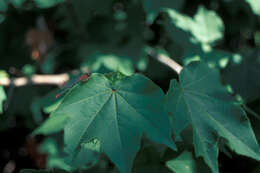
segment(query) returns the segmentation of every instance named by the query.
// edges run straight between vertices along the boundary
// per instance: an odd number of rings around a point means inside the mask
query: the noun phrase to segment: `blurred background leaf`
[[[3,87],[1,85],[0,87],[0,114],[3,113],[3,103],[6,99],[6,95]]]

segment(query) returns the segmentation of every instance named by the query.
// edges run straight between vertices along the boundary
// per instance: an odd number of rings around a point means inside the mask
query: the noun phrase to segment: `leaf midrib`
[[[107,99],[97,112],[93,115],[89,122],[84,129],[82,134],[79,139],[80,139],[79,142],[80,144],[83,139],[83,137],[90,125],[95,119],[99,113],[103,108],[110,98],[111,98],[112,94],[112,92],[108,97]]]
[[[191,85],[195,85],[194,84],[203,80],[211,74],[213,72],[209,72],[200,78],[192,81],[193,82],[188,83],[181,87],[184,89]]]
[[[193,118],[192,114],[192,110],[191,112],[189,105],[186,100],[184,96],[184,94],[183,92],[183,96],[182,96],[184,100],[184,102],[186,105],[188,109],[188,111],[190,114],[190,119],[192,122],[192,124],[191,124],[193,128],[196,132],[198,137],[199,137],[200,141],[202,141],[203,144],[205,140],[203,140],[203,139],[199,133],[195,125],[194,127],[194,123],[195,124],[193,119],[192,116]],[[207,153],[207,157],[211,162],[211,163],[215,168],[214,164],[215,166],[213,159],[212,161],[210,156],[209,158],[209,155],[206,149],[206,147],[204,148],[205,147],[201,147],[203,148],[203,152],[206,153]],[[202,155],[201,155],[202,157],[204,156]],[[216,166],[218,166],[217,164]]]
[[[114,102],[115,116],[114,115],[116,127],[117,128],[118,136],[120,144],[121,152],[124,152],[123,147],[124,149],[122,142],[119,128],[118,121],[117,105],[116,96],[115,98],[115,93],[112,94],[114,99],[113,98]],[[127,163],[124,156],[126,155],[123,155],[124,163],[124,164]]]

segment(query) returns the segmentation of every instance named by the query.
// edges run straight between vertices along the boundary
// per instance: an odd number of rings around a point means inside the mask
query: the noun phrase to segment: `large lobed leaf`
[[[50,120],[56,117],[63,125],[65,119],[57,117],[69,117],[64,128],[64,137],[66,147],[65,149],[68,153],[73,152],[79,148],[83,143],[95,139],[100,140],[101,147],[108,156],[117,166],[122,173],[130,173],[135,156],[140,147],[141,138],[143,133],[153,141],[164,144],[176,150],[176,148],[171,138],[170,127],[168,117],[163,105],[164,101],[164,92],[150,80],[142,75],[137,74],[127,77],[118,78],[112,75],[108,77],[101,74],[92,74],[87,82],[79,84],[72,88],[70,92],[65,96],[62,102],[56,110],[51,115]]]
[[[220,138],[224,138],[228,146],[237,153],[243,155],[251,157],[260,161],[260,151],[249,121],[244,111],[239,106],[235,104],[232,98],[228,94],[226,90],[221,85],[219,81],[219,75],[217,70],[211,69],[206,65],[202,63],[192,63],[182,70],[179,78],[180,82],[173,80],[171,82],[170,88],[167,94],[167,110],[173,115],[174,121],[174,129],[176,137],[180,140],[180,132],[189,125],[191,125],[193,129],[193,140],[196,156],[202,156],[213,172],[218,173],[218,164],[217,160],[218,154],[218,142]]]

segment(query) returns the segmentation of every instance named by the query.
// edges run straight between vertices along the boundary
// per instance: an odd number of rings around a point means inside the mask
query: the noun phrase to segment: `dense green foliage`
[[[32,139],[43,134],[43,139],[40,143],[39,152],[47,154],[45,170],[23,169],[21,173],[68,172],[79,171],[101,173],[142,173],[146,172],[163,173],[214,173],[225,172],[223,166],[230,164],[221,162],[221,157],[233,157],[250,158],[247,163],[255,163],[254,168],[248,168],[248,173],[256,173],[260,166],[260,149],[258,143],[260,136],[259,126],[260,122],[259,110],[260,91],[260,0],[233,0],[198,1],[194,2],[181,0],[55,0],[0,0],[0,130],[6,132],[14,126],[30,129]],[[37,74],[51,77],[64,72],[70,76],[63,89],[51,86],[41,86],[36,78]],[[171,65],[174,61],[182,65],[181,73]],[[21,87],[18,77],[25,77],[27,84]],[[45,84],[51,84],[50,79]]]

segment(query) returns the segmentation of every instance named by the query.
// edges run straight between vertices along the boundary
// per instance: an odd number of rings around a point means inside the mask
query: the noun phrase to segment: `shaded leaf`
[[[236,62],[236,59],[232,59],[234,60],[228,64],[227,68],[225,68],[223,72],[224,81],[231,85],[233,90],[234,90],[235,94],[238,94],[247,102],[257,99],[260,95],[260,80],[258,80],[260,76],[260,64],[259,55],[257,52],[253,52],[255,53],[252,53],[248,56],[244,56],[242,60],[243,61]]]
[[[108,15],[112,10],[112,1],[108,0],[109,1],[97,0],[74,0],[72,1],[71,1],[74,8],[75,8],[76,14],[78,16],[79,20],[79,22],[83,25],[91,19],[91,17],[93,17],[97,15]]]
[[[171,9],[168,9],[164,11],[166,11],[169,17],[169,18],[164,24],[167,33],[172,40],[181,46],[186,48],[191,46],[192,40],[193,37],[191,32],[190,31],[190,27],[192,24],[193,23],[192,18],[191,18],[188,16],[186,16],[176,11]]]
[[[22,7],[23,3],[27,0],[12,0],[11,2],[14,7],[18,8]]]
[[[5,17],[5,15],[3,13],[7,11],[8,5],[6,0],[0,0],[0,23],[4,21]]]
[[[61,146],[58,146],[58,144],[55,140],[51,138],[47,138],[41,145],[40,150],[41,152],[46,153],[48,154],[47,163],[47,167],[50,168],[56,168],[68,171],[72,171],[78,169],[87,169],[91,167],[97,163],[99,156],[97,152],[96,151],[98,150],[93,150],[93,147],[88,147],[91,145],[93,146],[97,144],[94,144],[92,140],[88,143],[84,144],[84,146],[76,153],[69,153],[66,155],[60,151]]]
[[[204,63],[191,63],[181,71],[180,78],[179,76],[180,84],[175,80],[171,81],[170,89],[167,94],[167,110],[173,115],[174,121],[174,129],[176,137],[180,139],[180,132],[186,127],[191,124],[193,129],[193,140],[196,156],[202,156],[213,172],[218,173],[218,164],[217,160],[219,148],[218,147],[218,142],[220,138],[226,139],[228,146],[237,153],[243,155],[259,160],[260,160],[260,151],[249,121],[245,113],[240,106],[234,103],[233,99],[221,85],[219,81],[219,75],[217,70],[208,68]]]
[[[5,0],[0,0],[0,12],[3,12],[7,10],[8,6],[7,1]]]
[[[148,16],[147,17],[147,22],[151,24],[157,16],[160,11],[164,8],[169,8],[179,10],[183,5],[185,1],[183,0],[173,0],[175,1],[169,0],[159,0],[161,1],[155,0],[145,0],[143,1],[144,5],[144,8]]]
[[[107,54],[95,53],[88,59],[86,63],[85,63],[82,65],[88,67],[91,71],[95,72],[108,73],[106,72],[118,71],[126,75],[130,75],[134,73],[134,68],[133,63],[130,58],[111,54]]]
[[[150,141],[149,143],[147,140],[148,144],[148,146],[142,146],[142,148],[138,154],[135,160],[134,165],[132,172],[133,173],[171,173],[171,171],[167,168],[162,160],[161,155],[162,155],[161,151],[157,151],[160,150],[159,145],[158,146],[153,144],[152,145]],[[114,173],[118,173],[120,172],[116,169],[112,172]],[[147,144],[147,143],[143,143],[146,144]]]
[[[210,170],[206,167],[207,166],[203,164],[198,160],[196,160],[193,156],[191,152],[187,151],[183,151],[179,156],[171,160],[166,163],[167,167],[169,168],[176,173],[210,173]]]
[[[65,2],[65,0],[34,0],[37,7],[42,8],[49,8],[58,4],[61,3]]]
[[[62,115],[58,116],[50,116],[40,127],[35,130],[33,134],[35,135],[38,134],[44,134],[46,135],[61,131],[64,127],[66,123],[69,118],[68,115]]]

